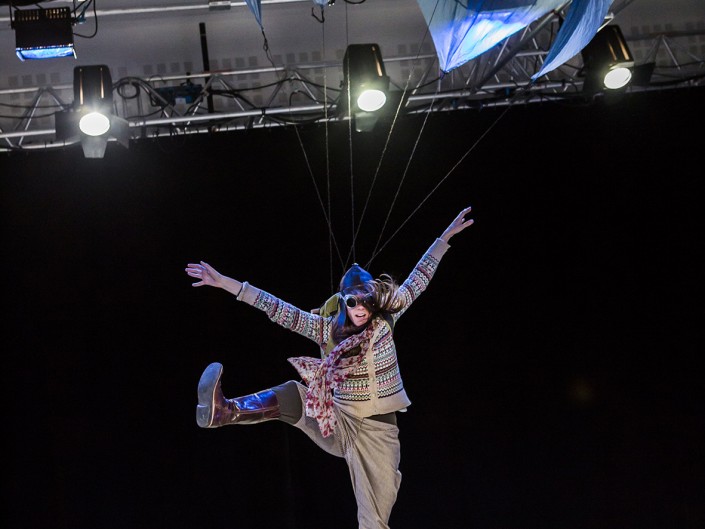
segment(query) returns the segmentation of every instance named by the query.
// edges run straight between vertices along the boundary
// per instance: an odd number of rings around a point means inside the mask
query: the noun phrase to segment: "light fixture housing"
[[[620,90],[626,88],[631,81],[634,68],[634,59],[620,28],[618,25],[607,25],[601,29],[583,49],[581,53],[583,61],[583,73],[585,80],[583,91],[592,92]]]
[[[71,10],[67,7],[59,7],[57,8],[47,8],[15,10],[11,20],[11,25],[15,32],[16,42],[16,53],[20,61],[69,57],[76,57],[74,46]]]
[[[113,101],[112,88],[112,81],[109,69],[106,65],[94,65],[74,67],[74,100],[72,108],[55,114],[56,136],[58,140],[69,141],[80,141],[86,158],[103,158],[109,139],[113,138],[125,147],[129,149],[129,125],[127,121],[114,115],[112,111]]]
[[[390,80],[386,72],[379,45],[374,43],[348,45],[343,61],[343,83],[341,93],[341,108],[348,114],[360,121],[374,124],[373,115],[384,107],[387,101]],[[369,125],[365,125],[365,130],[369,129]]]
[[[82,132],[90,136],[100,136],[110,131],[110,115],[112,111],[113,100],[112,91],[112,81],[110,71],[106,65],[95,65],[93,66],[79,66],[74,68],[74,107],[80,112],[79,127]]]

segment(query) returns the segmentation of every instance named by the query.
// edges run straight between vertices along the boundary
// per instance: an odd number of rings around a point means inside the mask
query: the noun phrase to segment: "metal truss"
[[[127,76],[114,82],[114,114],[128,121],[131,141],[154,137],[218,132],[278,126],[288,126],[351,119],[338,109],[342,78],[342,63],[320,62],[268,67],[161,77],[156,81]],[[587,102],[601,95],[583,94],[582,60],[579,55],[533,83],[530,75],[539,70],[558,29],[562,12],[550,14],[475,59],[448,73],[439,76],[437,57],[431,53],[383,58],[402,113],[416,113],[463,110],[515,104],[527,104],[557,99]],[[71,144],[55,140],[54,113],[72,107],[73,86],[0,89],[0,150],[7,151],[61,148]],[[627,39],[638,65],[651,66],[648,77],[629,87],[628,92],[682,88],[703,85],[705,77],[705,59],[691,43],[695,40],[702,42],[704,31],[630,35]],[[33,94],[29,105],[11,104],[19,95]],[[253,74],[257,74],[257,84],[252,83]]]

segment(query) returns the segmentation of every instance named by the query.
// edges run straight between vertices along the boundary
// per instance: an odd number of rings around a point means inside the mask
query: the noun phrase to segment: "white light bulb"
[[[623,67],[617,67],[606,74],[604,78],[604,86],[609,89],[616,89],[624,87],[631,79],[632,74],[629,68]]]
[[[79,127],[81,131],[90,136],[99,136],[105,134],[110,128],[110,121],[107,116],[98,112],[90,112],[80,118]]]
[[[386,103],[386,96],[383,91],[375,89],[368,89],[361,93],[357,100],[358,107],[363,111],[372,112],[381,108]]]

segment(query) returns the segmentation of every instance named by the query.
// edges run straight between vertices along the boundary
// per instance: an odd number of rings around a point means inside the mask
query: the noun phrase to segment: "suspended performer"
[[[462,210],[426,252],[405,281],[399,286],[386,273],[376,279],[355,263],[341,278],[339,291],[318,309],[308,312],[295,307],[256,287],[221,274],[206,262],[187,264],[186,273],[197,280],[193,287],[208,286],[221,288],[235,295],[237,299],[264,311],[272,321],[317,343],[321,349],[320,358],[308,357],[288,358],[305,384],[292,380],[253,394],[229,399],[224,397],[221,387],[223,366],[216,362],[210,364],[202,374],[198,384],[197,425],[203,428],[213,428],[229,425],[249,425],[271,420],[280,420],[301,430],[326,452],[346,459],[356,500],[359,529],[386,529],[401,481],[399,432],[395,412],[405,411],[411,403],[403,387],[393,335],[394,326],[399,318],[427,287],[449,245],[449,239],[475,222],[465,217],[472,211],[469,207]]]

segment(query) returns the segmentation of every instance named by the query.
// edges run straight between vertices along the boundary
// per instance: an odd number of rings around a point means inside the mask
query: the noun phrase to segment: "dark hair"
[[[339,343],[349,336],[361,332],[376,317],[386,318],[402,309],[402,301],[395,297],[399,287],[390,275],[383,274],[378,278],[367,281],[363,284],[350,287],[342,291],[338,306],[338,315],[334,320],[332,326],[332,335],[335,343]],[[348,317],[344,299],[345,294],[357,297],[358,301],[370,311],[371,315],[367,323],[361,326],[355,326]]]

